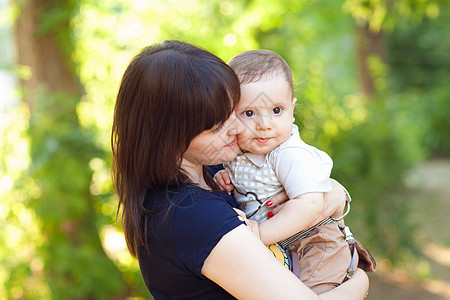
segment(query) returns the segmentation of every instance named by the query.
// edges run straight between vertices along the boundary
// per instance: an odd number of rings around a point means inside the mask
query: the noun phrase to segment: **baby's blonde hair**
[[[292,73],[290,67],[282,57],[272,51],[263,49],[252,50],[239,53],[228,61],[228,65],[234,70],[239,79],[241,84],[246,84],[256,82],[265,79],[270,76],[278,76],[280,75],[284,77],[288,83],[291,90],[291,94],[294,95],[293,86]]]

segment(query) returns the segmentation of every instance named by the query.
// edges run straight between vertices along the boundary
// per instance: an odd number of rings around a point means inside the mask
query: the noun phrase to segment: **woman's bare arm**
[[[339,299],[363,299],[367,296],[369,287],[369,280],[367,275],[364,271],[360,269],[356,269],[356,270],[351,279],[330,291],[320,295],[320,298],[325,300],[326,299],[332,300]]]
[[[201,273],[218,284],[235,297],[240,299],[332,299],[331,297],[343,299],[363,299],[368,287],[367,276],[358,274],[339,288],[318,297],[309,289],[292,273],[283,266],[277,260],[245,225],[241,225],[225,235],[214,248],[205,261]]]

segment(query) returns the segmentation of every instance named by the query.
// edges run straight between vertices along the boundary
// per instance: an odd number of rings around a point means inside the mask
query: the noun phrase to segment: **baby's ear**
[[[293,98],[292,102],[292,106],[293,110],[295,107],[296,101],[297,103],[297,98]]]
[[[292,122],[296,121],[295,120],[294,113],[295,105],[297,101],[297,98],[293,98],[292,103]]]

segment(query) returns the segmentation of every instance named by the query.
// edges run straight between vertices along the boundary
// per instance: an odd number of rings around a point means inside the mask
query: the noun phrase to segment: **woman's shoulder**
[[[232,209],[236,206],[231,203],[234,199],[226,192],[206,190],[195,186],[186,186],[175,190],[147,192],[146,202],[145,204],[146,208],[155,211],[154,218],[151,218],[151,224],[155,225],[158,224],[162,226],[168,225],[173,228],[176,232],[181,232],[188,236],[189,234],[185,232],[186,228],[190,228],[193,232],[206,231],[210,230],[215,231],[227,223],[238,225],[242,224],[237,217],[237,213]]]
[[[224,191],[211,191],[192,185],[186,185],[186,186],[175,188],[162,189],[154,191],[150,190],[147,190],[146,197],[146,206],[152,203],[155,205],[164,205],[166,204],[175,208],[189,208],[195,206],[218,204],[224,204],[236,207],[236,205],[233,198]]]
[[[227,198],[232,198],[225,192],[209,191],[196,187],[186,189],[180,198],[179,203],[172,208],[173,228],[177,247],[191,254],[187,257],[197,256],[201,254],[202,257],[193,261],[203,262],[209,253],[223,235],[242,224],[232,206],[228,203]],[[199,264],[196,268],[198,272],[201,268]]]
[[[179,201],[178,205],[185,208],[193,206],[202,207],[210,207],[223,206],[227,207],[232,206],[236,207],[234,200],[227,192],[223,191],[214,191],[206,190],[202,188],[195,186],[186,186],[180,191],[179,196]]]

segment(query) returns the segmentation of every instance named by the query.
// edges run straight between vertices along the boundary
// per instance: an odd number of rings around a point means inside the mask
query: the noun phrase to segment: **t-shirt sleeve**
[[[330,157],[324,152],[313,147],[310,149],[295,147],[291,147],[280,150],[275,159],[274,166],[275,172],[279,181],[284,187],[289,198],[292,199],[304,193],[317,192],[326,192],[331,191],[330,175],[333,163]]]
[[[211,193],[207,193],[208,197],[203,194],[199,194],[198,199],[194,199],[194,204],[188,207],[178,208],[174,217],[176,220],[174,231],[177,251],[182,259],[185,266],[189,271],[201,277],[201,270],[205,260],[216,245],[225,234],[244,223],[238,219],[237,214],[226,200]]]
[[[220,165],[212,165],[207,167],[209,172],[213,176],[219,171],[224,169],[224,168],[223,164],[218,164]]]

